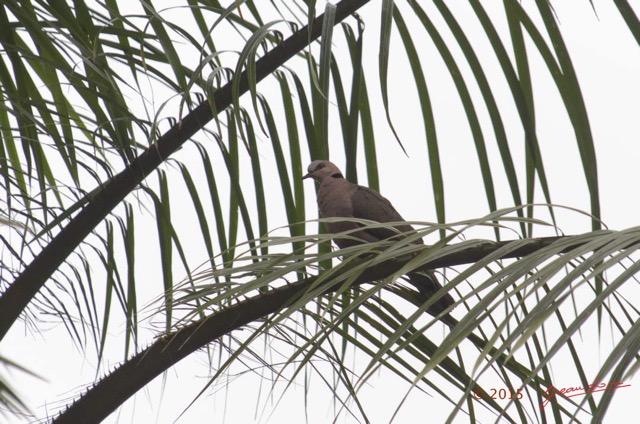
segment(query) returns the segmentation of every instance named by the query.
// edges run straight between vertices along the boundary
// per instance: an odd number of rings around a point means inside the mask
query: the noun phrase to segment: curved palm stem
[[[52,421],[57,424],[83,422],[98,422],[106,417],[130,397],[164,371],[204,346],[229,333],[248,324],[289,307],[300,307],[299,301],[309,290],[314,290],[318,296],[336,291],[344,286],[344,282],[338,275],[336,279],[331,279],[327,288],[318,290],[315,283],[318,277],[310,277],[251,298],[221,310],[208,317],[191,323],[176,331],[161,338],[126,362],[91,388],[66,410]],[[502,242],[492,242],[443,256],[424,264],[420,268],[428,269],[473,263],[482,258],[504,249],[514,241]],[[402,268],[410,259],[389,261],[367,268],[352,284],[359,285],[383,279]],[[539,250],[560,240],[567,241],[568,237],[551,237],[515,242],[521,245],[508,251],[498,259],[521,257]],[[529,375],[521,365],[505,359],[502,353],[497,359],[498,363],[517,374]],[[485,341],[472,333],[468,338],[479,348],[486,349]],[[452,328],[458,322],[448,314],[438,318]],[[581,240],[564,249],[568,251],[585,243]],[[353,262],[348,268],[356,267],[358,262]]]
[[[0,298],[0,340],[4,337],[20,314],[53,273],[96,226],[139,184],[174,152],[214,117],[213,110],[221,112],[234,102],[234,91],[240,95],[250,90],[248,73],[246,69],[239,77],[239,83],[231,81],[215,93],[211,102],[204,101],[176,124],[153,145],[133,161],[131,165],[108,181],[94,197],[87,199],[87,205],[42,251],[27,267]],[[295,33],[257,61],[255,65],[255,82],[262,80],[320,36],[323,26],[324,14],[314,21],[310,30],[307,25]],[[340,22],[364,5],[369,0],[343,0],[336,7],[334,24]]]

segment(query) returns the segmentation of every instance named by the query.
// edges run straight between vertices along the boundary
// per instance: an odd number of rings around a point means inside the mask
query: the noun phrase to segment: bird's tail
[[[430,270],[426,271],[415,272],[407,274],[410,281],[418,290],[424,298],[425,301],[431,297],[443,287],[438,281],[434,272]],[[454,299],[449,293],[445,293],[434,303],[427,309],[427,312],[433,315],[437,315],[455,303]]]

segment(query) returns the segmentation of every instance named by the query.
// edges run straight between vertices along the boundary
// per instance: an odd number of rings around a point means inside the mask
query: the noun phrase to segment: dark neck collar
[[[338,179],[344,178],[342,174],[339,172],[336,173],[330,176],[333,178],[340,178]]]

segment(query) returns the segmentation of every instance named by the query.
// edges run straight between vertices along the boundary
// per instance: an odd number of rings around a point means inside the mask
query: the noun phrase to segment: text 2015
[[[481,388],[476,388],[473,392],[473,397],[478,400],[488,399],[497,400],[495,399],[504,400],[518,400],[523,398],[522,388],[515,389],[511,388],[492,388],[487,391]]]

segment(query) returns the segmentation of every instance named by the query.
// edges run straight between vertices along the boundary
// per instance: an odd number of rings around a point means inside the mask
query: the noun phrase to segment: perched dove
[[[336,165],[328,161],[316,160],[309,165],[308,172],[302,179],[312,178],[320,184],[317,194],[317,198],[320,214],[323,218],[334,217],[343,217],[369,220],[381,223],[405,221],[388,200],[374,190],[350,182],[345,179]],[[368,228],[350,233],[348,237],[333,239],[339,248],[365,243],[375,242],[391,238],[398,239],[402,233],[408,233],[416,231],[411,225],[405,223],[395,225],[391,228]],[[431,270],[426,272],[412,272],[407,275],[410,281],[426,299],[442,287]],[[352,221],[324,222],[327,232],[334,234],[363,227],[359,223]],[[429,308],[428,312],[435,315],[454,303],[453,298],[447,293]],[[416,239],[415,244],[423,244],[422,239]]]

